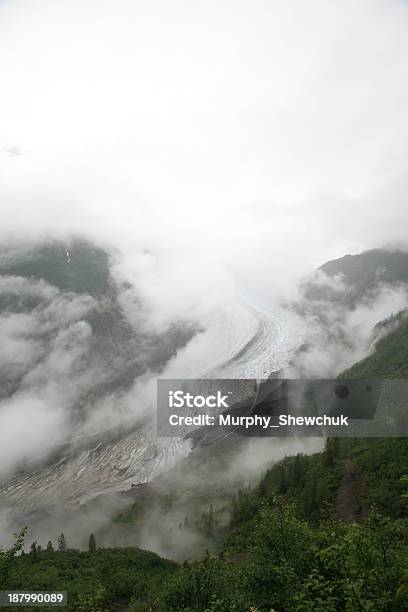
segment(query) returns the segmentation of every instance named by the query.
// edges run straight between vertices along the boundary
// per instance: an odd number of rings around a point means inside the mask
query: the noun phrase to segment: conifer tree
[[[325,464],[329,467],[333,467],[339,455],[339,438],[328,438],[326,441],[324,451],[324,458]]]
[[[68,547],[67,546],[66,538],[62,532],[58,538],[58,551],[62,552],[66,551]]]
[[[89,544],[88,549],[89,547],[89,552],[94,553],[96,550],[96,541],[95,537],[93,533],[91,533],[89,540]]]

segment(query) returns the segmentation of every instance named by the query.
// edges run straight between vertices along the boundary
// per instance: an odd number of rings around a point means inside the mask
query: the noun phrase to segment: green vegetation
[[[229,525],[217,534],[218,550],[213,554],[207,554],[200,560],[179,565],[137,548],[97,549],[95,537],[90,535],[88,552],[70,550],[62,533],[58,540],[59,551],[54,551],[51,542],[44,551],[35,543],[30,552],[16,558],[21,542],[1,557],[7,558],[7,570],[1,586],[14,589],[67,590],[69,594],[69,610],[111,610],[179,612],[221,612],[268,611],[318,612],[386,610],[398,612],[408,608],[408,554],[407,483],[404,474],[408,464],[408,446],[404,439],[376,440],[331,439],[327,441],[323,452],[310,456],[288,457],[268,470],[256,487],[239,489],[231,505]],[[206,515],[209,537],[218,530],[211,510]],[[352,484],[360,480],[361,488],[353,489],[348,481],[352,465]],[[340,514],[348,506],[351,520],[341,520]]]
[[[338,279],[338,283],[323,282],[313,278],[308,279],[302,286],[304,296],[313,302],[321,300],[330,302],[334,305],[342,304],[352,309],[366,300],[378,295],[379,285],[391,287],[397,287],[408,282],[408,253],[398,250],[374,249],[354,255],[347,255],[338,259],[328,261],[319,268],[323,273],[332,279]]]
[[[14,563],[15,556],[23,550],[24,544],[24,538],[27,532],[27,528],[23,528],[19,534],[14,534],[14,545],[10,549],[6,550],[0,549],[0,590],[8,587],[10,579],[10,570]]]
[[[0,589],[29,590],[37,591],[44,590],[69,591],[69,610],[80,610],[96,612],[100,610],[126,610],[132,597],[136,608],[147,610],[154,602],[149,598],[157,591],[164,580],[174,572],[177,566],[174,562],[162,559],[156,554],[134,548],[100,549],[87,552],[68,549],[61,551],[31,549],[30,553],[15,557],[21,546],[18,541],[14,548],[1,556]]]
[[[109,289],[109,267],[108,257],[105,251],[85,241],[76,240],[64,244],[60,242],[52,242],[33,248],[14,250],[10,249],[0,252],[0,275],[18,276],[30,279],[43,280],[61,290],[93,295],[106,294]]]
[[[223,520],[208,488],[197,516],[186,516],[179,526],[180,535],[192,523],[198,524],[213,551],[198,560],[181,564],[165,560],[153,553],[133,548],[97,548],[98,534],[89,536],[88,551],[71,550],[63,533],[59,536],[56,549],[50,540],[44,550],[34,541],[29,553],[21,554],[24,532],[16,536],[15,546],[0,553],[0,588],[32,590],[67,590],[69,595],[68,610],[96,612],[120,610],[134,612],[332,612],[376,611],[401,612],[408,609],[408,446],[405,438],[327,439],[324,451],[310,456],[300,454],[285,459],[267,471],[256,486],[238,489],[233,499],[223,498],[223,514],[228,513],[228,524]],[[408,320],[402,316],[390,323],[399,327],[378,341],[372,354],[342,374],[340,378],[408,378]],[[151,501],[147,490],[141,502],[116,519],[114,526],[130,530],[135,523],[141,524]],[[162,492],[161,505],[169,509],[180,491],[175,488]]]
[[[338,259],[327,262],[319,268],[330,276],[342,275],[345,279],[348,285],[358,288],[361,294],[378,287],[379,282],[393,284],[408,283],[408,253],[399,250],[373,249],[354,255],[347,255]]]
[[[404,440],[328,440],[324,452],[309,456],[290,457],[268,471],[255,489],[240,490],[232,506],[231,521],[217,557],[207,556],[201,561],[185,565],[168,580],[161,594],[159,610],[193,612],[220,612],[252,610],[267,612],[271,609],[297,611],[380,610],[400,611],[408,608],[408,591],[406,587],[408,572],[408,528],[405,478],[399,477],[408,464],[408,449]],[[360,471],[363,483],[360,500],[348,487],[348,472],[344,466],[354,465],[353,484]],[[338,514],[348,504],[354,516],[349,522],[340,520]],[[372,460],[374,456],[383,464],[380,473]],[[374,506],[367,505],[374,499],[381,508]]]
[[[231,505],[229,525],[219,532],[211,510],[206,515],[209,538],[213,537],[219,546],[212,556],[208,553],[200,560],[179,565],[137,548],[97,549],[95,537],[90,536],[88,553],[69,549],[62,533],[58,540],[58,552],[49,541],[45,550],[33,542],[30,553],[15,557],[21,547],[21,537],[11,551],[1,554],[1,587],[10,589],[67,590],[69,594],[69,610],[99,611],[110,610],[181,612],[263,612],[276,611],[317,612],[386,610],[398,612],[408,608],[408,558],[407,479],[404,475],[408,464],[408,446],[404,439],[333,440],[327,440],[324,452],[309,456],[288,457],[268,471],[256,487],[240,489]],[[361,489],[348,488],[346,465],[354,465],[353,478],[361,481]],[[350,520],[340,520],[343,507],[350,513]]]
[[[273,503],[263,505],[256,517],[251,535],[241,555],[228,556],[228,552],[217,559],[208,557],[200,562],[185,566],[169,579],[162,592],[160,609],[176,612],[223,612],[253,610],[267,612],[271,609],[316,612],[343,610],[404,610],[408,604],[406,585],[408,551],[403,542],[407,534],[407,522],[394,522],[374,512],[363,524],[328,521],[312,529],[309,524],[296,518],[296,509],[276,497]]]
[[[382,338],[377,342],[374,353],[356,364],[342,374],[343,378],[408,378],[408,318],[404,317],[398,327]]]

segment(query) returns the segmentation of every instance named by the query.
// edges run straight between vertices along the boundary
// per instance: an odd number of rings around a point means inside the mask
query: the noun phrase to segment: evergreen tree
[[[266,497],[268,492],[265,478],[263,478],[259,484],[258,487],[258,495],[261,497]]]
[[[96,550],[96,540],[94,535],[93,532],[90,536],[89,540],[89,544],[88,549],[89,547],[89,552],[94,553]]]
[[[13,564],[15,558],[19,553],[24,554],[24,538],[27,532],[27,526],[18,533],[14,533],[14,545],[9,549],[4,550],[0,547],[0,590],[10,588],[9,579],[9,575],[10,569]]]
[[[292,483],[295,488],[301,483],[304,473],[304,458],[302,454],[297,454],[294,459],[292,473]]]
[[[283,465],[279,466],[278,477],[278,493],[282,495],[284,495],[288,490],[288,482],[287,473],[285,468]]]
[[[304,517],[311,520],[315,519],[319,509],[318,504],[318,481],[316,473],[312,473],[310,477],[310,481],[305,488],[303,494],[302,507],[303,505],[303,513]]]
[[[58,538],[58,551],[63,552],[67,550],[67,543],[64,534],[62,532]]]
[[[47,544],[46,550],[48,551],[46,552],[52,552],[54,550],[51,540],[49,540]]]
[[[368,442],[369,446],[368,455],[368,472],[371,474],[375,474],[375,473],[378,468],[378,458],[376,454],[374,445],[372,443],[370,439]]]
[[[328,438],[326,441],[324,451],[324,460],[325,464],[329,467],[333,467],[339,455],[339,438]]]

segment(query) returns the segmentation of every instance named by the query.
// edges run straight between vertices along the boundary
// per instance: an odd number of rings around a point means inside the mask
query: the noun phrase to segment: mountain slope
[[[30,279],[40,279],[54,286],[63,291],[72,291],[79,294],[102,295],[108,293],[110,288],[109,257],[106,251],[84,240],[75,239],[64,243],[56,241],[35,246],[31,245],[16,245],[0,250],[0,275],[18,276]]]
[[[338,275],[342,275],[348,284],[357,287],[361,290],[366,291],[376,287],[379,282],[390,283],[408,282],[408,253],[400,250],[372,249],[356,255],[347,255],[338,259],[329,261],[318,268],[331,277]]]
[[[408,378],[408,317],[405,315],[399,325],[389,333],[377,341],[373,352],[369,356],[357,363],[342,374],[343,378]]]
[[[137,496],[137,501],[116,519],[112,532],[120,525],[127,540],[160,508],[169,543],[187,542],[193,528],[199,530],[218,554],[208,555],[198,561],[176,566],[136,551],[104,549],[95,553],[37,551],[16,560],[10,572],[11,580],[7,587],[19,588],[28,585],[33,589],[66,589],[72,594],[68,609],[81,609],[80,592],[87,598],[87,605],[109,610],[181,612],[239,612],[281,610],[292,612],[330,612],[373,609],[399,612],[408,608],[408,591],[406,587],[408,568],[406,484],[403,477],[408,471],[408,439],[350,439],[329,439],[323,452],[285,458],[261,475],[257,486],[236,488],[233,500],[219,476],[236,457],[234,448],[217,456],[212,448],[207,449],[209,465],[207,474],[203,460],[205,452],[195,456],[199,465],[186,461],[186,472],[167,474],[153,491],[148,485],[128,494]],[[381,325],[383,336],[376,344],[371,355],[343,373],[341,377],[407,378],[408,369],[408,320],[402,315]],[[179,512],[173,512],[181,490],[183,498]]]
[[[73,240],[69,243],[53,242],[37,245],[4,245],[0,253],[0,410],[2,436],[0,440],[0,498],[4,506],[11,505],[23,510],[40,503],[51,506],[54,502],[98,493],[104,488],[130,477],[145,455],[151,460],[161,451],[155,443],[152,424],[142,432],[143,412],[148,404],[139,400],[134,389],[135,383],[143,373],[158,373],[179,349],[190,341],[196,330],[189,326],[175,323],[166,332],[156,333],[145,329],[143,304],[131,288],[118,281],[113,274],[109,253],[89,242]],[[28,420],[36,425],[27,434],[25,426]],[[144,446],[139,443],[144,434],[146,442]]]
[[[374,298],[382,287],[395,288],[408,284],[408,252],[399,250],[373,249],[359,254],[349,255],[327,262],[320,266],[315,277],[307,280],[303,286],[303,296],[310,301],[331,301],[335,304],[341,304],[350,308],[355,308],[357,304]]]

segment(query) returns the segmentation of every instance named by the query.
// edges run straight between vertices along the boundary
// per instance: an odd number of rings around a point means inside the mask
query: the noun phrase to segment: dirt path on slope
[[[363,477],[360,470],[350,459],[344,461],[342,480],[337,490],[335,507],[337,519],[346,522],[360,521],[367,514],[365,505],[362,499]]]

